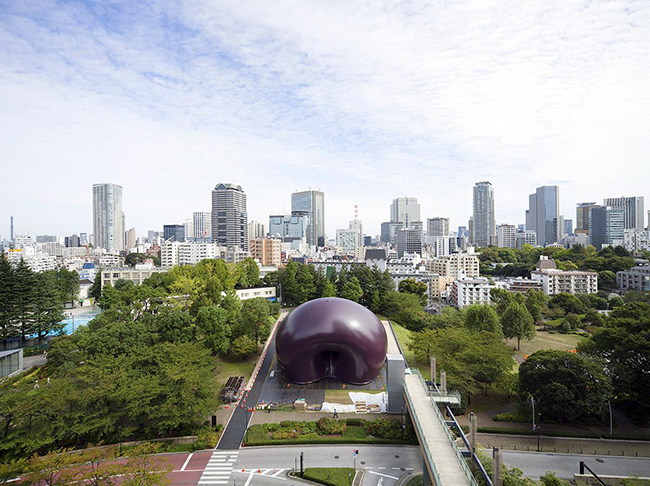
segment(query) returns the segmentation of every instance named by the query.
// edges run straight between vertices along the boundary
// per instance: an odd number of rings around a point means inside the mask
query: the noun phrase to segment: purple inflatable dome
[[[310,383],[324,378],[333,377],[352,384],[365,384],[373,380],[379,373],[385,361],[387,346],[387,336],[383,325],[373,313],[361,305],[346,299],[336,298],[321,298],[304,303],[296,308],[279,326],[276,338],[276,353],[278,361],[289,380],[298,384]]]

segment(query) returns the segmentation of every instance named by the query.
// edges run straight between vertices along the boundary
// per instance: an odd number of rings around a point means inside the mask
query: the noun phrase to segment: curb
[[[406,484],[413,478],[419,475],[423,475],[423,471],[415,471],[410,474],[399,479],[396,485],[397,486],[402,486]]]

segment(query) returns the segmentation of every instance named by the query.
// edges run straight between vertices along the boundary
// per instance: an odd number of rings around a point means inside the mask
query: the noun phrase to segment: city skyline
[[[472,187],[476,181],[489,180],[497,193],[496,223],[522,224],[528,196],[537,186],[561,186],[560,213],[573,220],[576,203],[626,195],[645,196],[650,167],[646,155],[649,151],[650,86],[650,5],[619,1],[581,6],[560,2],[544,7],[504,3],[499,6],[428,5],[356,6],[340,2],[320,6],[316,16],[308,3],[251,6],[187,2],[181,6],[161,3],[154,9],[135,3],[104,11],[82,4],[37,1],[7,3],[0,14],[0,38],[5,48],[0,55],[4,166],[11,169],[0,183],[0,234],[8,236],[8,216],[15,215],[17,232],[68,234],[91,229],[89,186],[102,181],[124,186],[126,225],[141,234],[171,222],[181,224],[195,212],[210,209],[209,189],[220,180],[235,182],[247,190],[249,218],[266,222],[269,214],[290,212],[290,192],[318,188],[327,194],[326,232],[330,237],[346,223],[355,204],[369,234],[377,234],[391,200],[404,195],[418,198],[424,219],[438,215],[449,217],[452,228],[465,224],[472,213]]]

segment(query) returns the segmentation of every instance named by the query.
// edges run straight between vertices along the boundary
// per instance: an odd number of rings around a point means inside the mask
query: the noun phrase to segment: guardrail
[[[410,368],[411,374],[416,374],[419,378],[422,386],[429,396],[429,400],[437,418],[442,426],[449,441],[460,464],[464,471],[471,486],[478,486],[478,485],[462,453],[458,447],[454,438],[446,423],[444,418],[432,396],[425,381],[418,368]],[[412,414],[413,418],[416,414]],[[439,394],[440,392],[435,392]]]
[[[437,471],[434,460],[428,445],[424,439],[424,429],[422,426],[415,413],[411,413],[411,418],[415,424],[416,430],[419,430],[422,438],[421,443],[423,449],[433,477],[431,479],[434,484],[438,486],[442,486],[442,483]],[[408,404],[410,410],[415,410],[409,393],[405,393]]]

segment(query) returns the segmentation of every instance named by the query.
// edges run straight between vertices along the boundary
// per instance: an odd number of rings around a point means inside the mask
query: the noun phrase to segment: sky
[[[388,220],[392,199],[401,196],[417,197],[423,217],[451,217],[451,228],[466,224],[472,210],[472,186],[479,181],[491,181],[495,190],[496,223],[523,224],[529,196],[540,185],[559,184],[562,215],[575,220],[575,203],[619,196],[650,196],[650,1],[418,1],[384,2],[302,0],[290,1],[100,1],[0,0],[0,239],[9,237],[9,216],[14,216],[17,233],[64,235],[92,231],[92,183],[110,182],[122,185],[127,228],[135,227],[138,235],[190,218],[193,211],[210,211],[212,189],[219,181],[240,184],[247,194],[249,219],[268,223],[269,213],[290,212],[290,193],[311,188],[325,191],[327,233],[330,238],[352,218],[357,204],[366,235],[378,235],[380,222]]]

